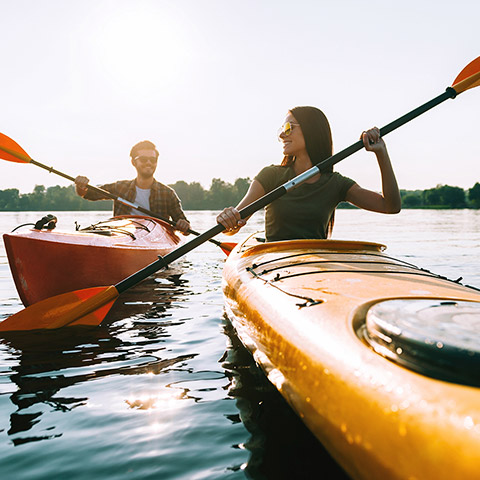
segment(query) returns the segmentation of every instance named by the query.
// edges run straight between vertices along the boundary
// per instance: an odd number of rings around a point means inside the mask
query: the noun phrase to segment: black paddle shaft
[[[388,124],[380,129],[380,135],[384,136],[408,122],[424,113],[448,99],[453,98],[458,94],[452,87],[448,87],[445,92],[401,117]],[[337,163],[350,155],[363,148],[363,141],[359,140],[354,144],[349,147],[316,165],[319,171],[323,171]]]
[[[268,193],[239,211],[242,219],[246,218],[298,186],[305,181],[330,167],[363,148],[363,141],[359,140],[349,147],[321,162],[289,181]],[[224,225],[218,224],[194,239],[180,247],[115,285],[116,290],[121,293],[130,288],[154,273],[163,268],[203,243],[225,230]],[[445,92],[380,129],[381,137],[389,133],[448,99],[456,97],[457,93],[452,87],[448,87]]]

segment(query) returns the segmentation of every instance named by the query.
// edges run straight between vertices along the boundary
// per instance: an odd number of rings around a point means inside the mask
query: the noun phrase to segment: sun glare
[[[140,410],[151,410],[160,408],[163,411],[170,409],[177,409],[184,405],[177,400],[182,400],[185,396],[184,392],[175,389],[163,388],[158,391],[155,395],[143,395],[133,396],[125,400],[125,402],[130,408]]]
[[[169,85],[176,81],[182,76],[187,54],[185,46],[185,40],[180,29],[173,19],[161,11],[150,11],[132,8],[126,11],[115,12],[107,19],[98,35],[96,48],[97,58],[101,71],[112,83],[112,88],[119,87],[128,91],[149,92]]]

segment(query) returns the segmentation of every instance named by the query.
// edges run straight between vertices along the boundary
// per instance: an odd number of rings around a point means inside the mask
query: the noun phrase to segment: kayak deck
[[[226,311],[240,338],[273,383],[321,442],[353,478],[366,479],[377,478],[426,479],[477,478],[480,461],[480,389],[422,375],[393,362],[378,353],[362,338],[361,331],[370,308],[384,301],[401,299],[413,302],[424,299],[480,303],[480,292],[440,277],[382,253],[384,246],[372,243],[325,240],[301,240],[259,244],[253,235],[231,253],[224,267],[223,284]]]

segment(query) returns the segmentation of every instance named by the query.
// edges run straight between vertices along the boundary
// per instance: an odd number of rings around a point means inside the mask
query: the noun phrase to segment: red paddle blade
[[[0,133],[0,158],[9,161],[20,163],[28,163],[32,160],[27,153],[13,140],[4,134]]]
[[[220,245],[220,247],[227,257],[229,255],[234,248],[235,248],[237,244],[235,243],[222,242]]]
[[[452,86],[458,94],[468,89],[473,88],[480,85],[480,57],[478,57],[468,64],[460,73],[453,82]]]
[[[114,286],[96,287],[70,292],[45,299],[30,306],[4,320],[0,325],[0,332],[5,331],[34,330],[39,329],[53,329],[73,325],[99,325],[109,311],[119,294]]]

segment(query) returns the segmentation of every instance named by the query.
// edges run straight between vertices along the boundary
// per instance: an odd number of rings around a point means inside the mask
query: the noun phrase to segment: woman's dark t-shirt
[[[304,183],[284,195],[265,207],[265,232],[267,241],[274,241],[296,239],[326,239],[328,223],[335,208],[340,202],[345,200],[346,194],[350,187],[356,184],[353,180],[334,171],[333,173],[322,173],[318,181],[311,183]],[[255,178],[263,187],[267,193],[295,177],[295,173],[292,166],[271,165],[262,169]]]

